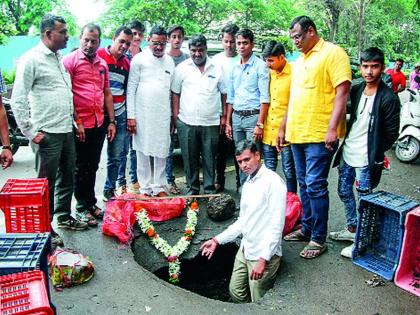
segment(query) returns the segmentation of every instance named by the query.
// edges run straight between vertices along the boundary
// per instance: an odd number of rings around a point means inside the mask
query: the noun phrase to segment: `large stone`
[[[208,202],[207,208],[207,212],[210,218],[216,221],[223,221],[231,218],[234,214],[236,208],[235,201],[231,196],[226,194],[223,194],[219,196],[212,199]]]

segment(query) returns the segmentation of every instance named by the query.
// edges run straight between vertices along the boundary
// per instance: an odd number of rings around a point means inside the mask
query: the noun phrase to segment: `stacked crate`
[[[6,234],[0,234],[0,294],[1,304],[0,315],[7,314],[55,314],[55,308],[51,301],[48,279],[48,256],[51,250],[49,200],[47,179],[35,179],[9,179],[0,191],[0,210],[4,212],[6,227]]]

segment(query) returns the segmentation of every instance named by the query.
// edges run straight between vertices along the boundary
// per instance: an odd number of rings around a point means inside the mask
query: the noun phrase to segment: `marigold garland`
[[[199,210],[198,203],[195,201],[191,203],[187,213],[187,221],[183,235],[178,241],[175,246],[171,247],[166,240],[162,239],[156,231],[152,223],[149,218],[145,209],[140,209],[135,213],[138,222],[143,233],[147,234],[152,244],[167,258],[169,265],[169,282],[176,284],[179,282],[180,266],[179,258],[188,248],[195,233],[195,229],[197,224],[197,214]]]

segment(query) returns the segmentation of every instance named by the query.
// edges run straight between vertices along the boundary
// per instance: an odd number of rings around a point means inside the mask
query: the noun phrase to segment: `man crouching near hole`
[[[259,299],[273,286],[280,264],[282,254],[281,239],[285,219],[286,199],[286,185],[279,175],[261,164],[261,155],[255,143],[244,139],[237,144],[235,153],[238,164],[242,172],[246,174],[247,178],[243,186],[240,203],[240,211],[238,219],[223,232],[211,239],[203,243],[200,249],[203,255],[211,259],[218,245],[233,241],[242,234],[241,244],[236,256],[229,287],[230,294],[234,302],[253,302]]]

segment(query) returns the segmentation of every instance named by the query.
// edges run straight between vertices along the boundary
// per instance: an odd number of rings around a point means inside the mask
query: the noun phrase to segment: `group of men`
[[[188,196],[200,193],[199,166],[203,167],[203,190],[207,195],[224,189],[226,158],[233,141],[236,145],[235,158],[240,171],[238,184],[242,185],[239,219],[224,232],[201,245],[203,254],[211,258],[218,245],[231,241],[242,234],[242,242],[236,258],[230,286],[232,298],[239,302],[259,299],[272,285],[281,260],[281,237],[283,229],[287,192],[296,193],[298,184],[303,207],[302,228],[285,236],[284,240],[308,242],[299,255],[308,260],[325,253],[329,207],[328,174],[333,159],[339,170],[339,195],[346,208],[347,228],[330,234],[334,240],[354,240],[356,222],[356,200],[353,194],[353,186],[356,179],[359,195],[370,193],[379,182],[385,152],[397,137],[399,121],[399,99],[381,80],[384,64],[384,54],[377,48],[369,48],[361,54],[361,70],[364,82],[351,88],[351,75],[349,58],[343,49],[320,38],[315,23],[307,16],[299,16],[293,20],[289,29],[290,37],[301,55],[292,66],[285,60],[285,48],[273,40],[264,46],[261,60],[253,51],[255,42],[253,31],[230,24],[222,29],[223,52],[210,59],[207,54],[207,39],[202,35],[193,35],[188,42],[189,56],[180,51],[185,29],[177,25],[166,30],[160,26],[152,27],[147,40],[148,48],[142,51],[140,45],[145,28],[138,21],[115,31],[110,47],[100,48],[101,29],[98,25],[88,24],[82,29],[79,48],[62,59],[59,50],[65,47],[68,39],[66,23],[60,16],[46,15],[41,22],[41,42],[22,57],[18,65],[12,100],[12,107],[21,130],[32,142],[39,177],[47,177],[49,182],[51,218],[58,212],[57,227],[80,230],[96,224],[103,214],[97,205],[94,191],[96,173],[105,136],[108,140],[107,155],[107,177],[104,189],[105,200],[111,198],[120,186],[120,194],[124,192],[127,154],[130,161],[130,191],[152,196],[166,196],[167,182],[171,194],[179,193],[173,174],[172,155],[175,129],[179,138],[186,179]],[[286,183],[275,173],[279,151]],[[351,101],[350,119],[346,133],[345,122],[346,104],[349,93]],[[77,202],[78,218],[70,216],[73,191]],[[52,231],[53,239],[58,245],[61,239]],[[339,149],[339,138],[345,138]],[[168,40],[172,47],[165,51]]]
[[[235,121],[245,122],[253,117],[253,122],[241,132],[254,140],[261,139],[257,127],[263,130],[262,136],[264,165],[259,164],[261,155],[256,146],[248,145],[241,140],[238,144],[236,158],[242,171],[248,176],[243,185],[239,218],[228,229],[202,245],[202,254],[210,259],[219,245],[234,240],[237,236],[242,235],[241,245],[236,256],[229,289],[233,300],[239,302],[254,301],[263,295],[273,285],[281,256],[281,237],[283,228],[286,191],[296,193],[297,180],[303,206],[302,227],[285,236],[283,240],[308,242],[300,253],[301,258],[310,259],[318,257],[326,251],[327,228],[329,208],[328,176],[331,164],[339,168],[338,194],[344,205],[346,217],[346,229],[330,233],[330,237],[335,240],[354,241],[357,222],[356,206],[357,202],[353,192],[354,182],[359,196],[369,194],[379,183],[383,166],[384,152],[389,149],[398,136],[400,103],[398,97],[382,80],[385,64],[383,51],[375,47],[369,48],[361,53],[360,64],[363,82],[350,88],[351,78],[349,58],[343,49],[319,37],[314,23],[308,16],[300,16],[293,20],[289,29],[290,37],[301,54],[291,67],[285,59],[284,47],[275,41],[269,42],[263,49],[262,54],[270,70],[269,99],[264,98],[264,93],[258,94],[261,106],[249,107],[232,118],[233,129],[235,133]],[[245,74],[249,85],[267,76],[263,74],[252,76],[253,70],[257,72],[257,61],[246,62],[241,61],[231,73],[230,83],[231,88]],[[276,177],[277,155],[280,150],[286,185]],[[350,122],[345,126],[346,102],[350,94]],[[353,246],[347,246],[340,254],[351,258]],[[238,111],[238,102],[234,101],[229,111]],[[250,85],[244,92],[254,91]],[[236,44],[240,45],[241,40],[238,35]],[[236,95],[228,94],[228,100]],[[275,212],[271,209],[275,200]],[[251,96],[247,94],[246,99],[251,101]],[[339,138],[344,139],[339,147]],[[233,75],[237,70],[238,76]]]

